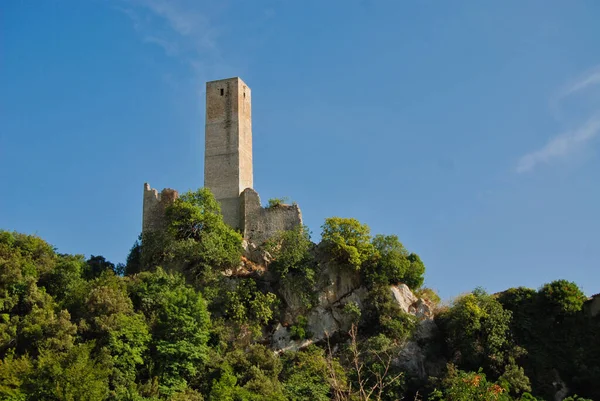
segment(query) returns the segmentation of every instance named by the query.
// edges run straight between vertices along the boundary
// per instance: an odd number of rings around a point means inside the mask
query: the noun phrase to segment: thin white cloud
[[[586,92],[592,92],[592,93],[600,87],[600,65],[597,65],[575,79],[572,80],[561,88],[555,95],[551,97],[549,104],[554,117],[558,120],[563,120],[565,117],[564,112],[562,109],[563,103],[570,99],[581,102],[590,99],[585,96]],[[581,105],[586,106],[585,102]]]
[[[136,3],[146,7],[159,16],[165,19],[176,32],[183,36],[187,36],[191,34],[194,29],[195,20],[198,16],[188,10],[183,10],[181,3],[175,1],[153,0],[137,0]],[[205,18],[201,15],[199,15],[201,21],[204,22]]]
[[[526,154],[519,159],[515,172],[522,173],[530,172],[540,164],[546,164],[558,159],[566,157],[576,151],[592,144],[592,140],[600,135],[600,110],[596,100],[598,91],[600,87],[600,66],[599,64],[566,85],[551,99],[550,105],[556,119],[561,120],[569,126],[575,128],[549,139],[547,143],[539,149]],[[591,118],[584,122],[580,119],[582,113],[591,112]],[[563,104],[568,99],[571,104],[569,113],[569,108],[564,109]],[[566,116],[563,110],[568,111]],[[578,106],[573,109],[573,104]]]
[[[586,145],[600,133],[600,118],[597,116],[588,121],[577,129],[557,136],[551,139],[540,149],[529,153],[521,157],[515,170],[519,173],[525,173],[531,171],[540,164],[544,163],[548,163],[558,158],[564,157],[576,150]]]
[[[218,31],[211,22],[210,11],[211,2],[196,0],[114,0],[118,2],[116,8],[122,12],[130,18],[134,28],[143,42],[158,46],[164,51],[167,56],[175,57],[188,65],[195,80],[200,81],[206,80],[207,76],[213,73],[211,66],[223,66],[223,62],[217,45]],[[199,64],[205,68],[199,69]]]
[[[561,93],[560,97],[563,98],[584,90],[589,88],[595,85],[600,85],[600,66],[597,66],[581,77],[567,86]]]
[[[204,81],[243,74],[243,64],[249,60],[248,55],[240,61],[235,52],[228,60],[225,55],[233,52],[222,51],[221,45],[226,39],[227,33],[236,27],[227,24],[231,21],[231,6],[228,2],[205,0],[111,0],[109,4],[129,17],[136,32],[143,42],[160,48],[168,56],[176,59],[189,68],[190,75],[182,77],[181,72],[174,76],[173,81],[186,80],[191,77],[193,87],[203,86]],[[256,13],[245,16],[245,27],[262,26],[277,15],[274,8],[257,9]],[[246,29],[242,40],[246,43],[261,42],[261,38],[256,38],[252,29]]]
[[[163,19],[173,32],[184,38],[188,38],[194,41],[196,48],[208,48],[216,46],[213,36],[215,32],[211,27],[208,16],[202,11],[202,8],[206,9],[206,2],[199,1],[179,0],[131,0],[131,2],[147,9],[159,18]]]
[[[153,44],[157,45],[163,49],[168,56],[173,56],[179,53],[179,48],[176,43],[166,40],[162,38],[150,35],[145,35],[143,38],[144,42]]]

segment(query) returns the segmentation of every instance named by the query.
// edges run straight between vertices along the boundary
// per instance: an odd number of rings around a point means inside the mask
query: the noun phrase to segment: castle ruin
[[[288,230],[302,224],[301,211],[297,205],[282,205],[266,208],[261,206],[259,195],[253,188],[251,97],[251,90],[239,77],[206,82],[206,109],[204,175],[204,186],[211,190],[221,207],[224,221],[233,228],[241,232],[246,240],[258,245],[279,231]],[[176,190],[164,188],[160,193],[145,182],[144,187],[143,204],[142,233],[165,229],[165,208],[179,196]]]

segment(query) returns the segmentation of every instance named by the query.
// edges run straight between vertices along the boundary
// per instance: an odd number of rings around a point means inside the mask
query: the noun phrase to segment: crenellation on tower
[[[166,229],[165,213],[166,207],[174,202],[179,196],[177,190],[166,188],[159,193],[157,189],[151,188],[149,184],[145,182],[144,186],[143,201],[142,232],[156,231]]]

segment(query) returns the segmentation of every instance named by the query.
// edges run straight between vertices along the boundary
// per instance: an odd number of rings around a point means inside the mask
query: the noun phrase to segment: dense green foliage
[[[377,284],[384,284],[382,285],[403,283],[414,289],[418,288],[423,284],[424,278],[425,267],[418,255],[407,251],[396,235],[376,235],[371,242],[375,250],[365,265],[363,269],[366,282],[372,285]]]
[[[579,394],[595,399],[600,399],[600,386],[598,382],[600,375],[600,316],[591,317],[582,308],[585,297],[576,284],[563,280],[558,280],[543,286],[539,291],[523,288],[514,288],[499,294],[498,299],[505,309],[511,311],[513,316],[510,326],[513,340],[528,352],[517,360],[524,367],[532,382],[532,387],[538,391],[540,395],[548,397],[554,390],[552,383],[559,377],[566,382],[567,386]]]
[[[306,310],[310,309],[316,302],[317,295],[314,290],[315,281],[317,274],[318,266],[312,253],[314,246],[310,239],[310,233],[307,227],[303,226],[299,226],[294,229],[278,233],[274,237],[269,239],[264,246],[266,251],[270,254],[272,260],[269,266],[269,270],[276,276],[279,283],[283,290],[295,293],[301,299]]]
[[[207,359],[207,343],[209,335],[209,316],[205,302],[198,292],[186,285],[182,277],[168,274],[159,269],[155,273],[144,272],[132,277],[128,284],[131,299],[135,308],[143,314],[148,324],[152,340],[148,348],[152,363],[145,374],[147,380],[156,376],[159,380],[159,389],[161,393],[169,394],[177,390],[185,390],[189,381],[195,377]]]
[[[225,301],[225,314],[227,318],[236,323],[242,328],[249,330],[254,337],[258,337],[261,333],[262,327],[266,325],[273,319],[278,300],[275,294],[270,292],[263,292],[257,289],[256,282],[251,279],[240,281],[234,289],[226,292]]]
[[[346,264],[354,269],[359,270],[364,262],[368,260],[374,254],[374,247],[371,242],[370,229],[367,225],[361,224],[357,219],[333,217],[326,219],[322,229],[322,241],[327,247],[332,257],[339,263]]]
[[[512,313],[504,309],[500,303],[492,296],[487,294],[482,289],[477,289],[472,293],[461,297],[454,303],[453,307],[437,315],[438,322],[445,333],[450,359],[455,363],[469,370],[476,370],[480,367],[499,373],[513,350],[509,335],[509,326]]]
[[[288,274],[296,274],[306,277],[310,282],[314,282],[314,263],[312,263],[310,251],[313,246],[308,228],[304,226],[299,226],[294,229],[281,232],[268,240],[265,246],[266,251],[271,254],[272,260],[269,266],[270,271],[278,275],[278,279],[285,279]]]
[[[312,400],[319,401],[327,401],[331,399],[331,395],[332,389],[339,388],[343,388],[347,385],[347,381],[344,370],[339,363],[327,359],[324,350],[315,346],[311,346],[302,352],[293,352],[285,354],[283,358],[284,366],[283,374],[284,386],[284,393],[290,401]]]
[[[354,219],[334,217],[327,219],[322,227],[322,242],[335,262],[352,267],[356,270],[360,270],[367,285],[371,286],[395,284],[403,283],[414,289],[420,288],[424,280],[425,267],[418,255],[407,251],[396,235],[378,235],[371,237],[369,227]]]
[[[167,228],[165,232],[158,232],[146,233],[133,248],[127,263],[126,273],[130,274],[146,270],[152,270],[156,265],[181,272],[189,281],[210,290],[211,285],[218,279],[218,272],[239,265],[242,250],[241,241],[241,235],[224,223],[220,210],[220,206],[210,191],[205,188],[183,194],[174,203],[167,207],[166,214],[166,220]],[[214,294],[204,293],[209,298]]]
[[[403,312],[391,296],[390,285],[406,284],[417,294],[438,304],[439,298],[432,290],[422,287],[425,268],[419,256],[408,251],[395,235],[370,235],[369,227],[353,219],[333,218],[324,221],[321,246],[313,244],[306,226],[279,233],[264,244],[268,274],[249,272],[237,276],[232,273],[242,261],[242,236],[224,224],[218,204],[207,189],[185,194],[166,210],[166,231],[145,234],[132,248],[126,265],[113,264],[102,256],[62,255],[39,237],[0,231],[0,400],[141,400],[326,401],[422,399],[427,400],[550,400],[559,389],[555,384],[564,380],[570,400],[600,399],[600,319],[584,312],[585,297],[575,284],[560,279],[538,289],[515,288],[493,296],[480,289],[456,299],[451,305],[440,307],[435,320],[439,329],[435,338],[420,342],[440,375],[426,379],[412,376],[393,363],[420,326],[415,316]],[[347,301],[341,312],[351,323],[351,329],[299,350],[276,355],[263,339],[279,324],[287,325],[290,337],[301,342],[314,337],[309,328],[310,313],[323,296],[325,269],[358,279],[366,295],[362,302]],[[288,317],[284,294],[293,294],[301,300],[301,307]]]
[[[479,289],[456,300],[452,307],[438,314],[436,320],[441,330],[441,335],[445,356],[462,370],[475,371],[479,368],[515,397],[529,391],[542,399],[549,399],[564,386],[576,393],[595,399],[600,399],[600,386],[597,379],[600,375],[600,316],[593,317],[586,313],[583,307],[585,296],[575,284],[564,280],[558,280],[543,286],[539,291],[526,288],[514,288],[493,296]],[[564,385],[556,384],[563,381]]]
[[[485,374],[481,372],[467,372],[456,369],[453,365],[449,365],[447,374],[440,383],[442,390],[435,390],[432,395],[431,399],[441,401],[508,401],[512,400],[505,388],[496,383],[488,381]]]

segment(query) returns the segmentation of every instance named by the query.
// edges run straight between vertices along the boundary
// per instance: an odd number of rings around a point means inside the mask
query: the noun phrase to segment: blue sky
[[[306,1],[51,0],[32,2],[8,0],[0,8],[0,228],[38,234],[64,252],[103,255],[115,262],[123,262],[141,227],[142,188],[145,181],[156,188],[195,189],[203,185],[204,82],[239,75],[253,90],[254,183],[263,200],[286,196],[300,204],[305,221],[318,239],[323,220],[331,216],[354,217],[369,225],[374,233],[397,234],[408,249],[419,254],[427,265],[426,283],[447,299],[480,285],[492,292],[520,285],[536,288],[559,277],[577,282],[589,296],[600,291],[600,5],[598,1],[378,1],[374,0]]]

